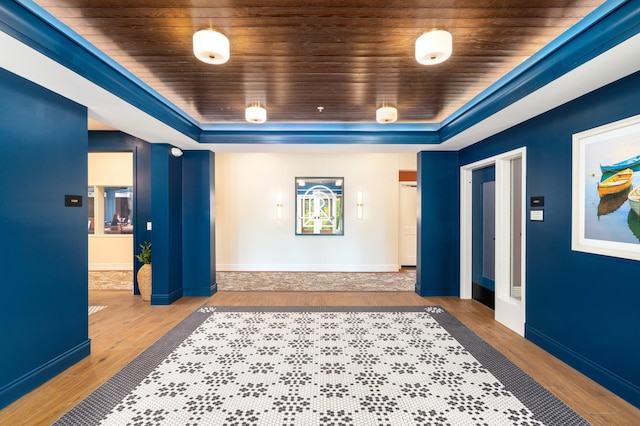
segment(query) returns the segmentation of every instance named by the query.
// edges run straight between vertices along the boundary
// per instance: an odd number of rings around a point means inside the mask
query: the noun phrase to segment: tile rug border
[[[533,413],[536,419],[547,425],[590,425],[574,411],[443,308],[436,306],[419,306],[365,307],[343,306],[320,307],[300,306],[287,307],[259,306],[233,307],[203,306],[191,314],[111,378],[56,421],[53,425],[87,425],[96,424],[118,404],[173,351],[214,312],[427,312],[487,370],[492,374]]]
[[[107,308],[107,306],[89,306],[88,309],[88,315],[90,315],[100,311],[103,309]]]

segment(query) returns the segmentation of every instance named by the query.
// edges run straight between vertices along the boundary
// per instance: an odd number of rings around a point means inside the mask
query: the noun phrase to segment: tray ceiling
[[[471,99],[599,6],[602,1],[580,0],[501,1],[497,0],[424,1],[394,0],[361,2],[353,0],[312,1],[274,0],[267,3],[254,0],[217,1],[197,0],[37,0],[38,4],[200,123],[244,123],[244,109],[256,101],[268,109],[268,121],[286,123],[323,122],[374,123],[376,109],[384,103],[398,107],[398,122],[413,123],[440,122]],[[419,65],[414,58],[415,39],[430,29],[446,29],[453,34],[453,54],[447,62],[432,66]],[[203,28],[214,28],[230,38],[231,59],[224,65],[206,65],[193,57],[192,33]]]

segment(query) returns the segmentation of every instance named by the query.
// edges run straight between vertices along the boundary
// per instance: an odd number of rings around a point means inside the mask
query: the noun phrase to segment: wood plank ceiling
[[[219,0],[35,0],[45,9],[199,122],[206,123],[244,123],[244,109],[256,100],[268,109],[268,122],[328,122],[375,123],[375,111],[383,102],[398,107],[398,122],[417,123],[439,122],[596,8],[602,0],[370,0],[366,2],[354,0]],[[415,39],[430,29],[446,29],[453,35],[453,55],[447,62],[432,66],[418,65],[414,55]],[[209,65],[197,60],[192,53],[192,34],[203,28],[214,28],[230,38],[231,59],[224,65]]]

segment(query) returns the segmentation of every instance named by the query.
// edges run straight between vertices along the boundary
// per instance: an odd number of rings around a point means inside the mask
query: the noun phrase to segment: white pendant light
[[[265,108],[256,103],[256,104],[246,108],[245,113],[245,118],[247,122],[254,123],[264,123],[267,118],[267,112]]]
[[[203,62],[211,64],[221,64],[225,63],[229,60],[230,54],[229,41],[227,37],[216,31],[207,29],[198,31],[193,36],[193,49],[195,57]]]
[[[433,65],[441,63],[445,61],[451,56],[452,50],[452,36],[448,31],[442,30],[434,30],[421,35],[416,41],[415,46],[415,56],[418,63],[426,65]]]
[[[384,105],[376,110],[376,122],[383,124],[394,123],[397,119],[397,109],[394,107]]]

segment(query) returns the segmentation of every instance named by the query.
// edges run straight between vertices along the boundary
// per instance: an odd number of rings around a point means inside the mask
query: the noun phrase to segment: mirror
[[[324,178],[312,177],[296,177],[295,183],[296,189],[296,235],[344,235],[343,222],[343,209],[344,179],[340,177],[328,177]]]

